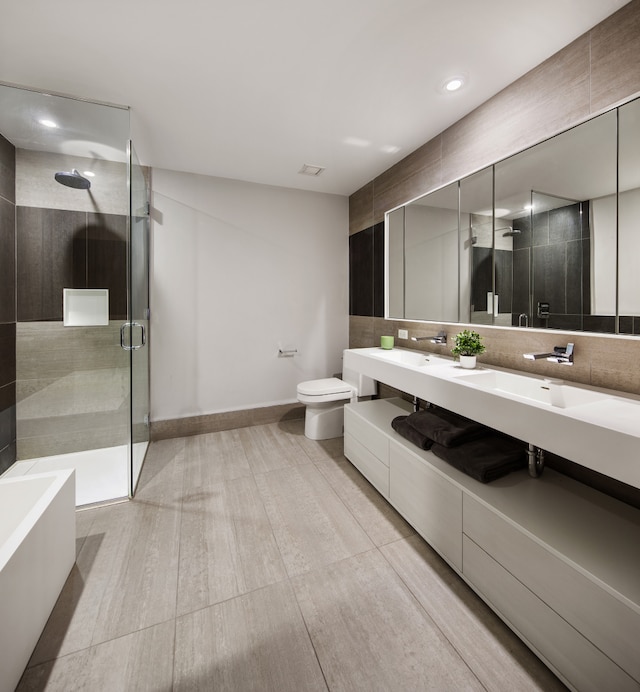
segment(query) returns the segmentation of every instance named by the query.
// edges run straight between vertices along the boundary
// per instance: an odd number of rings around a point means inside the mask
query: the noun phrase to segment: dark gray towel
[[[486,483],[505,475],[514,470],[524,468],[527,464],[525,443],[497,434],[493,434],[454,448],[436,444],[430,448],[434,454],[461,471],[481,482]]]
[[[489,433],[489,429],[481,424],[444,409],[431,408],[410,414],[406,422],[418,432],[438,444],[449,447],[454,447],[469,441],[477,439]]]
[[[404,415],[393,419],[391,423],[393,429],[409,441],[420,448],[426,450],[430,448],[433,443],[430,439],[413,428],[407,423],[408,416]]]

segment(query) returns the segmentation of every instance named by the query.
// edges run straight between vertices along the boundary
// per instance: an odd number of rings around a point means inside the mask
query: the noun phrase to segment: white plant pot
[[[463,368],[472,369],[476,367],[476,355],[468,356],[460,355],[459,358],[460,362],[460,366]]]

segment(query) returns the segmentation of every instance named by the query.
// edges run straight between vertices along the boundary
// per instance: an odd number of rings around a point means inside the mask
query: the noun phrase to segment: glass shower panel
[[[149,314],[149,188],[147,179],[131,142],[129,142],[130,170],[130,247],[129,270],[129,319],[128,323],[131,365],[131,462],[129,495],[134,495],[149,442],[149,347],[148,336]]]
[[[111,106],[0,84],[0,129],[4,148],[11,153],[10,165],[0,169],[0,183],[7,176],[16,196],[11,198],[11,242],[2,244],[2,262],[9,262],[10,274],[3,273],[2,295],[11,295],[7,317],[15,347],[15,370],[11,378],[16,401],[10,402],[15,412],[15,453],[6,474],[17,476],[70,467],[76,470],[76,501],[79,506],[128,497],[131,485],[130,443],[131,437],[131,353],[120,348],[121,327],[130,315],[128,290],[130,190],[127,186],[129,115],[127,107]]]

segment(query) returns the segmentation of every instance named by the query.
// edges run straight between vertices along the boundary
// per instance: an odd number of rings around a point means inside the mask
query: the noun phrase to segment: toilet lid
[[[350,393],[354,390],[352,386],[334,377],[303,382],[298,385],[297,389],[299,393],[312,396],[319,396],[336,393]]]

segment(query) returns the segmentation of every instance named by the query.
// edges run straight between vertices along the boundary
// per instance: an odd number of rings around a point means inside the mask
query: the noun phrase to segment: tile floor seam
[[[288,579],[293,580],[312,575],[317,572],[325,569],[329,567],[337,566],[353,558],[367,554],[375,551],[380,552],[378,546],[374,545],[366,550],[360,551],[351,555],[345,556],[331,562],[316,566],[310,569],[295,575],[288,576]]]
[[[314,639],[309,629],[309,626],[302,610],[295,587],[292,582],[291,578],[288,578],[295,600],[297,609],[299,613],[310,641],[317,662],[326,686],[327,692],[331,691],[326,674],[319,656]]]
[[[273,522],[266,507],[263,496],[257,481],[257,476],[281,470],[278,469],[257,474],[253,471],[253,467],[250,466],[252,474],[265,515],[269,524],[270,529],[282,563],[287,580],[290,580],[291,576],[288,569],[285,559],[282,546],[274,527]]]
[[[343,505],[358,525],[367,536],[372,543],[375,547],[379,547],[367,530],[366,528],[360,521],[348,505],[337,493],[334,489],[329,479],[323,472],[321,468],[319,468],[318,463],[314,463],[314,465]],[[350,463],[346,458],[345,456],[345,460]]]
[[[376,542],[367,529],[357,517],[346,502],[339,496],[338,496],[349,513],[369,538],[376,548],[399,540],[403,537],[385,542],[379,543]],[[391,509],[392,511],[396,513],[411,527],[413,534],[417,533],[415,529],[385,497],[381,495],[377,489],[363,476],[363,478],[369,485]],[[328,477],[319,466],[320,462],[314,462],[314,464],[318,470],[325,479],[334,492],[336,492],[333,487]],[[343,457],[344,461],[349,464],[351,464],[348,458]]]
[[[321,477],[325,482],[331,492],[342,506],[344,507],[360,529],[371,545],[366,550],[362,550],[355,553],[324,564],[312,568],[304,571],[298,574],[291,574],[288,566],[276,531],[265,505],[265,511],[268,519],[279,551],[288,577],[293,578],[302,574],[307,574],[330,564],[336,564],[344,560],[359,554],[365,553],[377,548],[374,542],[366,531],[355,518],[349,509],[314,463],[313,465],[316,469]],[[275,469],[270,471],[264,472],[258,475],[268,475],[282,472],[285,469]],[[264,498],[258,486],[259,493],[264,505]]]
[[[486,686],[471,667],[463,654],[442,629],[413,591],[410,586],[402,576],[395,568],[393,563],[387,557],[383,551],[379,551],[382,556],[401,582],[416,605],[430,624],[432,624],[455,653],[460,660],[483,689],[487,690]],[[393,542],[407,541],[406,537]],[[419,537],[421,541],[427,542],[421,537]],[[439,554],[437,558],[442,559]],[[447,565],[448,569],[452,568]]]
[[[282,585],[286,582],[295,599],[295,609],[301,619],[306,632],[327,691],[331,690],[327,677],[330,671],[325,672],[307,621],[302,610],[298,592],[294,586],[295,582],[300,582],[298,588],[307,579],[321,570],[333,569],[340,564],[372,552],[376,551],[382,555],[384,563],[391,568],[390,577],[394,582],[397,578],[398,588],[404,591],[411,604],[417,605],[419,615],[416,619],[424,618],[425,622],[431,625],[442,639],[443,644],[448,644],[453,655],[463,663],[464,667],[482,690],[492,690],[491,680],[484,684],[471,667],[474,661],[473,657],[465,658],[437,623],[428,610],[429,602],[422,603],[418,596],[418,592],[414,593],[410,586],[409,573],[403,578],[392,562],[393,552],[387,558],[386,551],[381,549],[394,544],[398,544],[402,541],[406,542],[416,536],[419,541],[430,547],[428,543],[415,532],[410,536],[399,536],[379,545],[375,543],[365,527],[366,513],[360,512],[360,521],[347,502],[352,497],[354,501],[359,500],[358,491],[366,497],[366,492],[359,486],[355,489],[356,494],[347,496],[343,499],[338,493],[335,488],[329,480],[329,476],[323,473],[321,464],[325,464],[325,471],[330,472],[328,461],[334,460],[338,463],[351,463],[342,455],[333,455],[339,446],[329,446],[328,448],[310,447],[310,453],[292,437],[298,428],[288,428],[281,431],[289,444],[273,445],[273,449],[265,451],[265,459],[278,461],[278,449],[281,453],[280,457],[288,464],[278,468],[256,471],[253,466],[247,460],[249,472],[246,477],[251,477],[256,485],[257,491],[274,543],[283,566],[282,574],[278,573],[276,581],[236,594],[216,603],[204,605],[186,613],[178,613],[178,597],[180,589],[180,560],[184,547],[182,543],[182,532],[187,509],[185,505],[186,485],[188,475],[187,468],[189,463],[187,446],[183,445],[179,451],[174,451],[170,463],[176,464],[172,472],[178,478],[174,479],[168,474],[169,485],[166,476],[157,475],[169,465],[165,463],[168,457],[158,456],[155,464],[147,465],[147,489],[150,485],[151,490],[145,499],[139,500],[140,504],[156,505],[156,509],[174,509],[180,514],[176,521],[177,556],[172,555],[172,560],[176,559],[175,598],[173,617],[166,617],[160,622],[139,627],[132,632],[120,633],[116,636],[97,643],[92,642],[95,635],[98,612],[103,608],[106,589],[102,589],[98,601],[98,608],[93,608],[93,603],[88,603],[92,609],[90,613],[79,612],[80,620],[85,616],[93,614],[93,621],[88,617],[84,617],[92,628],[89,645],[75,651],[70,651],[61,656],[38,662],[33,668],[43,665],[54,665],[56,661],[63,661],[79,653],[90,651],[114,641],[119,640],[162,625],[167,626],[167,635],[173,623],[173,647],[165,646],[163,650],[167,650],[167,656],[171,654],[171,677],[167,676],[167,681],[171,684],[170,690],[176,690],[180,681],[180,665],[185,663],[180,658],[180,649],[178,637],[180,631],[179,620],[187,618],[200,611],[218,608],[222,605],[260,591],[265,591],[275,585]],[[282,544],[278,540],[277,532],[271,517],[267,511],[264,496],[257,484],[257,476],[265,476],[277,472],[284,475],[288,472],[292,472],[296,467],[307,467],[312,463],[315,471],[323,481],[322,487],[318,491],[317,497],[320,502],[325,488],[340,502],[332,506],[341,516],[342,511],[339,507],[346,509],[348,515],[354,521],[354,526],[364,533],[370,544],[368,548],[355,553],[335,559],[335,553],[326,553],[328,562],[324,564],[319,564],[298,574],[291,575],[285,559]],[[99,532],[116,531],[116,539],[120,523],[128,520],[140,521],[146,518],[135,513],[123,515],[119,512],[115,513],[116,520],[114,524],[113,512],[106,511],[102,514],[97,512],[88,527],[83,527],[83,531],[87,534],[82,538],[82,542],[77,552],[76,561],[83,551],[91,549],[86,540],[93,534],[94,528],[99,517],[103,517],[95,530]],[[226,448],[222,445],[212,448],[215,453],[198,462],[210,464],[222,463],[221,456],[226,454]],[[101,586],[101,574],[95,574],[92,569],[87,574],[93,577],[92,587],[95,591],[94,582]],[[226,469],[239,461],[233,455],[226,458],[223,465]],[[106,564],[103,556],[101,566],[112,572],[115,566],[108,560]],[[237,540],[238,532],[237,519],[232,518],[234,536]],[[246,655],[246,648],[241,644],[236,650],[239,654]],[[153,537],[157,547],[164,544],[158,543],[158,536],[153,533],[144,535]],[[456,593],[446,581],[444,583],[452,594],[452,598],[456,598]],[[459,575],[447,564],[443,561],[447,568],[459,580]],[[312,457],[312,451],[317,448],[317,456],[325,455],[322,459]],[[158,523],[159,517],[151,517],[151,524]],[[383,514],[385,508],[378,507],[376,503],[375,509]],[[480,622],[484,622],[485,618],[478,615],[474,615]],[[193,490],[198,490],[201,486],[191,483]],[[392,511],[400,516],[391,504],[387,502]],[[132,532],[134,536],[138,536],[138,530],[134,528]],[[434,551],[434,555],[442,562],[441,557]],[[359,504],[354,504],[354,510],[358,510]],[[86,585],[86,578],[83,582],[83,592]],[[123,588],[129,588],[129,583],[125,583]],[[340,481],[337,474],[333,481]],[[166,592],[171,598],[171,589]],[[115,548],[120,548],[117,540]],[[116,559],[120,553],[116,549]],[[302,641],[302,629],[300,629],[300,636]],[[509,636],[514,636],[509,629]],[[504,623],[499,624],[508,629]],[[307,475],[313,477],[313,472]],[[287,495],[282,495],[284,501]],[[52,676],[50,670],[48,679]],[[66,667],[71,667],[67,662]],[[261,464],[265,465],[264,459]],[[466,587],[465,581],[461,580]],[[149,656],[153,657],[152,651]],[[170,483],[175,480],[179,482]],[[143,552],[141,559],[145,556]],[[414,583],[416,589],[418,584]]]
[[[177,567],[176,587],[173,622],[173,644],[171,662],[171,690],[174,690],[176,685],[176,669],[177,635],[178,603],[180,584],[180,562],[182,546],[182,540],[181,540],[183,520],[185,491],[185,481],[186,471],[185,467],[187,459],[186,458],[187,451],[185,443],[182,450],[183,456],[180,465],[182,470],[179,509],[180,516],[177,529],[178,543],[178,552],[176,561]]]
[[[187,611],[177,613],[174,619],[177,620],[189,616],[206,609],[220,606],[242,597],[259,592],[273,586],[279,585],[291,579],[287,574],[286,576],[273,582],[237,593],[226,598],[220,600],[213,603],[205,604]]]

